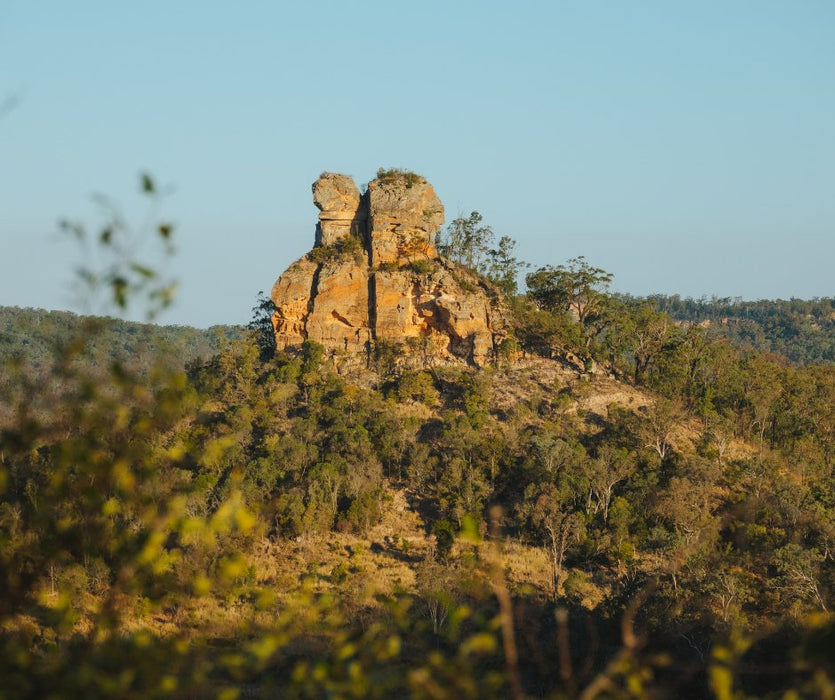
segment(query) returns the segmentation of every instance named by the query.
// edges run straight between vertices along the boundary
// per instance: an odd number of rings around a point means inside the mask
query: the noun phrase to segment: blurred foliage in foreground
[[[497,367],[481,371],[433,366],[408,373],[386,363],[365,383],[348,381],[313,342],[292,355],[268,353],[255,322],[250,336],[186,367],[138,366],[114,356],[101,363],[82,359],[100,336],[95,324],[65,338],[37,373],[21,371],[18,359],[6,363],[0,429],[0,697],[21,697],[542,697],[833,696],[833,615],[835,379],[829,367],[794,368],[712,338],[695,327],[677,327],[654,310],[605,295],[606,274],[579,261],[537,270],[535,296],[511,300],[518,321],[514,352],[543,357],[496,356]],[[118,270],[133,263],[119,251],[98,278],[117,306],[142,297],[152,306],[168,301],[142,265],[135,284]],[[97,238],[107,251],[120,230],[105,227]],[[153,230],[167,244],[172,228],[162,223]],[[142,178],[144,194],[155,196],[153,181]],[[575,318],[565,314],[566,302],[582,308]],[[592,286],[565,285],[566,273]]]

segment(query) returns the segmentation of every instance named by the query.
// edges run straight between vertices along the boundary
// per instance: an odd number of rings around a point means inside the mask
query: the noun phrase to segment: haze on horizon
[[[348,3],[168,3],[118,4],[96,0],[67,4],[51,0],[41,3],[6,3],[0,14],[0,305],[72,308],[69,286],[78,251],[56,233],[59,218],[79,219],[93,228],[102,220],[90,196],[105,192],[136,223],[145,212],[136,191],[137,175],[145,170],[173,188],[160,213],[174,221],[177,253],[170,268],[181,284],[176,305],[160,320],[200,326],[246,322],[258,290],[268,290],[281,271],[312,246],[316,216],[309,187],[322,170],[345,172],[366,183],[380,166],[409,168],[428,178],[446,207],[447,219],[478,209],[496,232],[517,239],[520,257],[536,265],[559,264],[578,254],[614,274],[616,291],[762,298],[832,296],[835,255],[835,54],[835,5],[825,0],[719,3],[494,2]]]

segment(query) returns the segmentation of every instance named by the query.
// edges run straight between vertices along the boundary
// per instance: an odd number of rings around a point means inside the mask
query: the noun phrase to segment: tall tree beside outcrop
[[[458,217],[451,222],[443,233],[439,235],[437,247],[441,253],[452,260],[478,272],[483,272],[483,264],[494,236],[494,232],[490,226],[482,225],[483,217],[479,212],[473,210],[468,217]]]
[[[275,303],[260,290],[257,297],[256,303],[252,310],[252,318],[246,327],[252,332],[252,336],[262,361],[267,361],[275,357],[276,347],[275,329],[271,318],[275,312]]]
[[[518,288],[517,277],[522,269],[530,265],[518,259],[515,255],[517,242],[508,236],[501,236],[497,248],[488,250],[487,267],[487,277],[496,284],[507,297],[513,297],[517,294]]]
[[[540,308],[553,312],[569,311],[575,315],[584,332],[584,350],[588,359],[591,344],[595,337],[602,329],[608,321],[605,313],[608,301],[607,291],[613,275],[600,268],[591,267],[583,256],[569,260],[566,265],[542,267],[525,277],[530,296]]]

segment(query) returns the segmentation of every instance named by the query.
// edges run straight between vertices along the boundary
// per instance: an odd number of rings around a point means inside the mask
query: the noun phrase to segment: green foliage
[[[612,275],[587,263],[583,256],[568,261],[566,265],[542,267],[526,276],[528,295],[540,309],[554,313],[569,312],[575,317],[579,325],[583,340],[579,349],[584,362],[587,367],[594,354],[593,345],[596,339],[610,323],[612,316],[608,313],[609,301],[606,291],[612,279]]]
[[[394,394],[398,401],[418,401],[431,408],[436,407],[440,404],[440,395],[435,386],[435,381],[431,373],[424,371],[408,372],[401,375],[395,383]]]
[[[406,188],[410,188],[416,185],[425,183],[426,181],[423,177],[411,171],[398,168],[394,168],[386,169],[381,167],[376,171],[377,179],[384,185],[400,183],[404,184]]]
[[[438,520],[433,523],[432,530],[435,537],[435,557],[437,561],[443,562],[448,560],[451,554],[455,539],[455,531],[452,524],[446,520]]]
[[[599,594],[599,590],[594,584],[588,574],[579,570],[574,570],[569,573],[564,582],[563,586],[565,597],[570,601],[576,604],[581,604],[586,600],[592,600]]]
[[[98,323],[74,337],[55,320],[56,349],[36,370],[10,365],[0,389],[0,676],[8,696],[200,696],[241,693],[309,697],[636,695],[831,693],[833,574],[833,466],[835,462],[835,377],[828,366],[792,367],[750,350],[743,351],[695,327],[677,327],[647,304],[607,296],[601,271],[590,267],[594,279],[573,319],[563,304],[517,298],[512,305],[520,347],[565,360],[479,371],[444,368],[408,373],[397,366],[404,346],[376,347],[379,373],[391,375],[384,390],[340,376],[317,342],[267,359],[252,340],[218,343],[218,352],[182,367],[135,369],[113,350],[130,327]],[[580,379],[569,363],[583,357],[641,386],[638,390],[597,374]],[[544,282],[589,269],[577,263],[546,270]],[[407,573],[378,588],[398,565]],[[47,338],[52,317],[40,317]]]
[[[431,260],[425,259],[417,259],[409,261],[409,268],[411,271],[421,275],[429,274],[435,269],[435,265]]]
[[[205,329],[171,325],[165,326],[132,322],[111,318],[80,316],[69,312],[11,307],[0,307],[0,363],[21,362],[21,369],[33,376],[45,376],[52,364],[56,347],[69,348],[75,344],[74,360],[90,366],[105,368],[116,362],[144,376],[149,375],[156,364],[182,369],[192,362],[207,359],[216,354],[226,345],[243,337],[243,329],[238,326],[215,326]]]
[[[507,236],[501,236],[497,248],[490,249],[487,254],[486,275],[502,292],[507,297],[514,297],[518,290],[518,277],[522,269],[531,266],[515,257],[516,241]]]
[[[569,363],[582,344],[581,327],[573,321],[567,311],[549,311],[540,309],[528,299],[516,298],[512,305],[512,318],[514,334],[524,349],[530,352],[550,358],[557,358]]]
[[[446,257],[478,273],[484,272],[483,264],[494,236],[491,226],[481,225],[483,218],[479,212],[474,211],[467,217],[459,217],[453,220],[439,236],[437,243],[440,253]]]
[[[599,268],[593,267],[587,263],[584,256],[569,260],[565,265],[543,267],[526,276],[526,281],[530,297],[542,308],[550,311],[569,310],[573,312],[581,324],[586,324],[592,318],[600,316],[605,302],[605,292],[612,279],[612,275]]]
[[[798,364],[829,363],[835,362],[835,298],[823,298],[806,301],[798,299],[769,301],[744,301],[738,298],[702,298],[697,300],[672,296],[653,295],[646,300],[677,321],[708,326],[711,332],[726,338],[735,345],[751,347],[760,352],[779,354]]]
[[[4,405],[10,409],[0,417],[0,575],[5,596],[0,611],[0,669],[5,691],[15,696],[71,695],[139,695],[160,692],[172,670],[195,689],[200,686],[199,673],[177,648],[179,634],[138,654],[147,644],[147,631],[136,631],[135,622],[177,599],[189,599],[195,586],[215,575],[221,584],[234,568],[233,540],[243,543],[254,522],[234,490],[203,517],[190,508],[192,492],[187,475],[188,457],[175,427],[195,405],[183,371],[156,369],[148,380],[117,359],[107,369],[83,362],[85,348],[97,330],[88,326],[70,342],[57,345],[51,365],[42,369],[47,383],[35,385],[26,372],[15,374],[4,389]],[[121,297],[144,292],[151,313],[162,303],[156,287],[121,283],[122,275],[114,266],[109,277],[115,305],[122,307],[135,300]],[[37,638],[27,638],[17,623],[28,615],[38,628]],[[107,225],[99,237],[101,245],[110,248],[117,233]],[[198,552],[208,545],[214,549],[214,565],[207,567]],[[151,178],[143,178],[143,191],[154,192]],[[161,226],[160,234],[167,243],[171,228]],[[112,673],[113,665],[125,664],[122,675]]]
[[[339,239],[330,245],[320,245],[313,248],[307,255],[308,259],[317,264],[323,265],[335,263],[351,259],[358,263],[362,262],[364,255],[361,241],[357,236],[349,235]]]
[[[398,373],[401,360],[406,353],[406,348],[404,344],[395,342],[378,339],[374,342],[373,351],[374,361],[377,371],[384,377],[391,377]]]
[[[276,352],[275,330],[271,321],[276,308],[271,299],[265,296],[263,292],[259,292],[256,303],[252,310],[252,317],[247,326],[259,351],[261,361],[267,361],[273,358]]]

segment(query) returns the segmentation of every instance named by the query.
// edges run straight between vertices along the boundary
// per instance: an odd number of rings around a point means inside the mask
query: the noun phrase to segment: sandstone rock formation
[[[430,184],[424,179],[412,173],[389,171],[371,182],[368,187],[368,225],[372,266],[400,261],[401,260],[433,259],[439,257],[433,241],[444,220],[444,208]]]
[[[433,241],[443,222],[443,206],[431,186],[423,177],[403,171],[381,171],[362,196],[350,177],[326,172],[313,184],[314,203],[320,210],[315,249],[293,264],[279,278],[271,291],[276,310],[273,319],[278,349],[300,346],[306,339],[318,342],[333,354],[341,354],[345,360],[356,359],[369,360],[376,344],[407,345],[406,363],[462,361],[481,365],[489,360],[506,334],[497,290],[462,267],[440,257]]]
[[[333,245],[337,240],[352,235],[361,236],[366,214],[360,211],[362,202],[360,192],[351,178],[344,175],[332,173],[323,173],[313,186],[313,202],[320,210],[316,236],[316,245]]]

